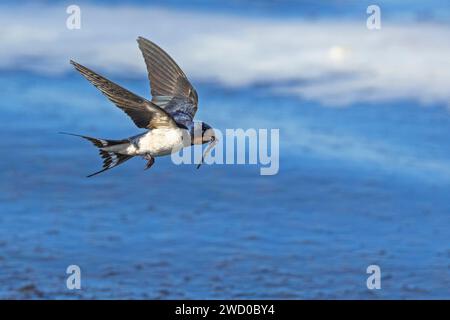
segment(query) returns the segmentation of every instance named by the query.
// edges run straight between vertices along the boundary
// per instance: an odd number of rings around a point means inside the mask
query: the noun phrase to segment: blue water
[[[1,72],[0,85],[3,89],[0,104],[2,155],[0,159],[0,298],[62,298],[173,299],[252,298],[337,299],[449,298],[450,276],[450,218],[450,113],[444,105],[422,106],[413,101],[391,101],[374,105],[354,105],[347,108],[330,108],[297,97],[277,96],[263,86],[239,89],[228,89],[205,83],[196,83],[202,103],[197,117],[219,128],[280,128],[280,174],[260,177],[257,165],[206,165],[197,171],[193,165],[174,166],[168,158],[159,158],[151,170],[143,171],[145,160],[135,159],[96,178],[86,179],[85,175],[97,170],[101,163],[94,148],[86,141],[56,134],[67,131],[108,138],[120,138],[139,133],[131,121],[77,74],[48,77],[27,73]],[[82,289],[73,291],[66,289],[66,267],[72,264],[80,265],[82,275]],[[382,275],[382,290],[368,290],[366,268],[372,264],[380,265]],[[147,81],[114,78],[118,82],[142,95],[148,95]]]

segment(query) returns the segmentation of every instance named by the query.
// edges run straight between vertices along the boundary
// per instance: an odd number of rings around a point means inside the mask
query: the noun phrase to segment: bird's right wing
[[[192,121],[198,108],[198,96],[196,91],[189,81],[184,73],[172,58],[161,48],[152,42],[140,36],[137,41],[147,66],[148,76],[150,83],[152,98],[152,102],[163,108],[174,117],[177,122]]]
[[[114,103],[128,115],[138,127],[150,129],[166,127],[167,128],[176,128],[177,126],[171,115],[155,104],[135,94],[107,79],[87,68],[71,60],[70,63],[88,80],[96,87],[110,100]]]

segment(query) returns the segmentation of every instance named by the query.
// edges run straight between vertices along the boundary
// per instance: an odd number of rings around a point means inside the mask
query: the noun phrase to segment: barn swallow
[[[83,76],[102,92],[105,96],[130,117],[137,127],[146,129],[146,132],[127,138],[119,140],[102,139],[69,133],[62,133],[81,137],[88,140],[99,149],[99,153],[103,160],[103,169],[87,176],[91,177],[115,167],[136,156],[140,156],[147,160],[146,169],[150,168],[154,163],[156,157],[168,155],[190,145],[210,143],[197,167],[199,168],[206,155],[216,142],[214,131],[208,124],[192,120],[198,108],[198,94],[182,70],[166,52],[154,43],[142,37],[138,37],[137,41],[146,64],[152,97],[151,101],[139,96],[72,60],[69,61]],[[193,131],[198,131],[201,127],[201,135]],[[190,134],[186,140],[185,133]]]

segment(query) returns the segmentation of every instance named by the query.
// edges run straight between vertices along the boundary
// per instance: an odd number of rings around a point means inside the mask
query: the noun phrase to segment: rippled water
[[[5,93],[0,101],[2,148],[0,163],[0,298],[162,298],[296,298],[389,298],[449,298],[450,272],[449,200],[450,184],[450,115],[443,106],[423,107],[408,101],[334,109],[293,98],[268,95],[264,87],[235,90],[197,84],[201,102],[199,118],[220,128],[281,128],[280,173],[274,176],[260,176],[258,166],[205,166],[197,171],[193,165],[174,166],[169,158],[159,159],[151,170],[143,171],[145,161],[137,159],[89,180],[84,176],[100,167],[100,160],[90,144],[72,137],[57,135],[58,130],[119,139],[139,132],[128,119],[78,76],[47,78],[29,74],[1,73],[0,81]],[[72,292],[66,288],[66,267],[71,264],[80,265],[82,274],[82,290]],[[382,273],[382,290],[371,291],[366,288],[366,267],[371,264],[380,265]],[[146,81],[121,80],[122,84],[141,94],[148,94]]]

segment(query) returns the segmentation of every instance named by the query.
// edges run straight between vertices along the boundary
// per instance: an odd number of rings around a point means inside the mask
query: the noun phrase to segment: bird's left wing
[[[174,128],[178,126],[171,115],[155,104],[139,96],[120,86],[87,68],[71,60],[70,63],[88,80],[96,87],[110,100],[114,103],[128,115],[138,127],[150,129],[167,127],[165,128]]]
[[[144,58],[147,68],[153,102],[172,115],[178,123],[186,124],[188,121],[192,121],[198,108],[198,96],[196,91],[189,81],[184,73],[172,58],[161,48],[152,42],[140,36],[137,41]]]

